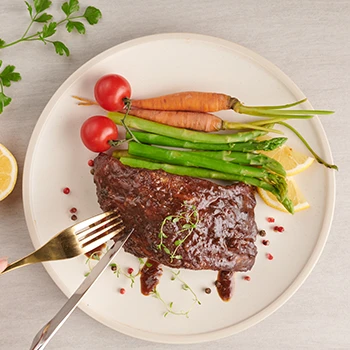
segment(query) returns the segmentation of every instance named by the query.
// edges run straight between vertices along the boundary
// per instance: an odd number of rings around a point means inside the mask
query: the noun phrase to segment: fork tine
[[[111,216],[118,215],[118,213],[114,211],[108,211],[110,212],[105,212],[90,218],[82,222],[76,224],[72,226],[76,231],[80,231],[87,227],[100,221]]]
[[[118,218],[120,218],[120,215],[109,215],[111,216],[107,216],[108,219],[103,221],[96,225],[92,225],[84,227],[86,229],[84,230],[79,231],[81,232],[76,233],[77,238],[80,240],[87,236],[91,233],[99,229],[104,226],[109,224],[113,221]]]
[[[122,226],[113,231],[108,234],[101,237],[91,242],[89,242],[82,248],[87,252],[88,252],[95,249],[105,243],[109,240],[111,239],[119,233],[126,227]]]
[[[84,237],[79,243],[82,247],[83,246],[87,244],[91,241],[92,241],[96,238],[104,234],[115,227],[121,224],[122,222],[122,220],[118,218],[115,218],[112,222],[112,224],[111,224],[106,227],[99,228],[95,233],[93,230],[93,233],[89,235]],[[114,222],[115,220],[119,220],[116,222]]]

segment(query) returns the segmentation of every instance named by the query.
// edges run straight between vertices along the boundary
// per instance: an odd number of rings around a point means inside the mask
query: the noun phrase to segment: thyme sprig
[[[185,210],[175,215],[170,215],[165,218],[162,223],[158,237],[160,239],[160,243],[156,246],[158,250],[163,250],[165,253],[170,255],[170,260],[172,263],[174,259],[182,259],[181,255],[177,254],[179,247],[190,237],[194,230],[197,226],[199,222],[199,214],[196,206],[185,201],[182,205],[185,209]],[[174,243],[175,248],[171,251],[169,247],[164,244],[164,239],[168,238],[167,234],[164,232],[165,226],[169,222],[174,224],[178,224],[179,229],[173,234],[180,237],[180,238],[176,239]],[[182,239],[181,237],[183,232],[186,232],[185,236]]]
[[[122,275],[129,279],[130,279],[131,283],[130,287],[133,288],[135,282],[135,278],[139,276],[141,272],[143,265],[145,265],[145,263],[143,259],[139,258],[139,266],[137,271],[135,273],[134,271],[131,273],[124,272],[121,267],[117,264],[116,263],[112,263],[109,265],[111,268],[111,269],[118,279],[121,275]]]
[[[186,316],[186,318],[189,318],[189,313],[191,312],[195,305],[201,305],[201,303],[196,294],[193,290],[183,279],[179,277],[180,273],[180,271],[174,272],[176,271],[172,271],[171,270],[172,274],[171,280],[173,281],[177,280],[181,282],[182,284],[182,288],[184,291],[188,291],[192,294],[193,298],[193,302],[190,307],[187,311],[179,310],[181,311],[175,311],[173,307],[174,306],[174,302],[167,303],[162,297],[157,289],[157,288],[151,293],[156,299],[160,300],[165,307],[166,309],[165,313],[162,315],[165,317],[171,314],[178,316]]]
[[[85,264],[87,264],[89,269],[90,270],[83,275],[86,277],[91,273],[91,272],[93,268],[92,263],[92,261],[99,261],[102,255],[106,254],[107,253],[109,248],[106,245],[105,249],[99,250],[92,253],[86,260]]]

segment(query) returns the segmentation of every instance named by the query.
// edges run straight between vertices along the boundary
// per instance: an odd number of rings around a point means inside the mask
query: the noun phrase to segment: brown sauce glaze
[[[163,272],[161,265],[159,263],[149,259],[143,267],[141,271],[141,278],[140,276],[141,284],[141,290],[142,294],[147,296],[148,295],[155,290],[155,289],[159,282]]]
[[[254,264],[257,251],[255,241],[258,230],[255,221],[254,210],[256,202],[254,188],[242,183],[236,183],[226,186],[222,186],[206,180],[184,176],[169,174],[161,170],[154,171],[129,167],[125,166],[118,160],[105,154],[100,154],[94,161],[95,176],[94,176],[99,204],[104,211],[116,210],[120,213],[127,232],[134,228],[133,233],[124,246],[125,251],[141,258],[148,258],[170,267],[191,269],[195,270],[238,271],[244,272],[250,270]],[[165,218],[170,215],[175,216],[184,211],[184,202],[197,207],[199,222],[193,231],[180,246],[176,246],[176,241],[186,237],[187,232],[182,231],[182,222],[167,221],[163,228],[165,235],[162,244],[172,252],[177,248],[176,254],[182,259],[171,259],[169,253],[159,247],[160,241],[159,237],[160,229]]]
[[[230,271],[220,271],[219,270],[217,279],[215,283],[218,293],[220,297],[223,301],[229,301],[231,298],[233,294],[234,280],[234,271],[232,270]]]

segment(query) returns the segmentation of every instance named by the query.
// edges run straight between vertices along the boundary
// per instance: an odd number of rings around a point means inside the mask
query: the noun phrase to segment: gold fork
[[[40,248],[25,257],[10,264],[2,273],[2,274],[18,268],[24,266],[35,263],[72,258],[89,252],[95,249],[105,243],[123,230],[122,221],[119,215],[114,211],[110,211],[95,216],[74,225],[62,231],[56,235]]]

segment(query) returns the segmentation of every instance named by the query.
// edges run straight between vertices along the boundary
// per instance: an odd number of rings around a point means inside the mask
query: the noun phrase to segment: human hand
[[[0,258],[0,273],[4,270],[5,270],[8,265],[8,261],[7,258]]]

